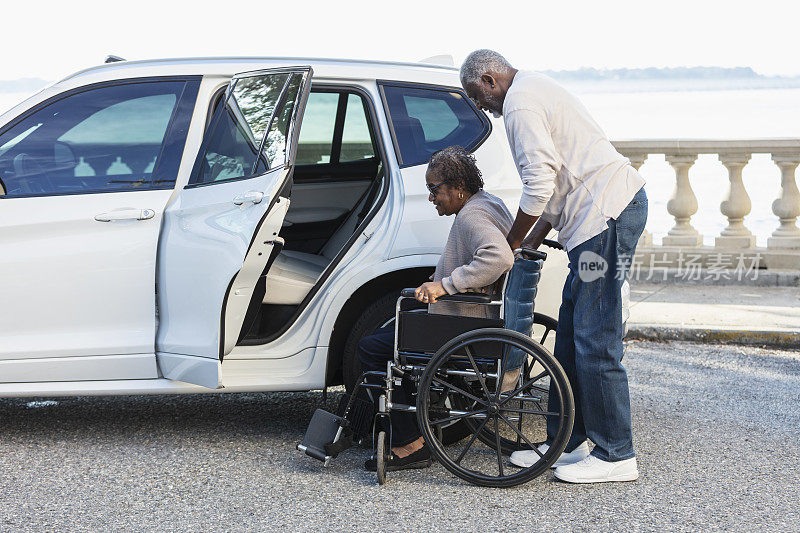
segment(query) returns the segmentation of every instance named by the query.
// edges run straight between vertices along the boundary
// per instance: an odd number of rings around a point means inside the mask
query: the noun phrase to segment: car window
[[[273,73],[251,76],[236,80],[224,103],[217,110],[203,155],[190,180],[190,184],[200,184],[249,177],[284,164],[286,160],[287,135],[303,78],[300,74],[282,73]]]
[[[312,91],[309,95],[304,114],[298,144],[296,164],[323,164],[331,162],[331,154],[339,97],[339,93],[329,92],[316,92]]]
[[[492,130],[487,118],[480,112],[474,106],[462,92],[444,88],[409,86],[382,84],[381,88],[390,118],[396,147],[402,167],[426,163],[434,152],[449,146],[458,145],[470,151],[476,149]]]
[[[304,115],[297,155],[297,163],[306,165],[323,164],[333,164],[375,158],[375,149],[369,124],[367,103],[363,97],[355,93],[326,91],[311,92]]]
[[[21,141],[40,127],[43,123],[32,124],[31,127],[21,133],[14,138],[10,139],[0,146],[0,155],[12,148]]]
[[[375,152],[369,127],[366,103],[361,96],[354,94],[348,94],[346,112],[343,126],[341,152],[339,160],[344,162],[375,158]]]
[[[408,95],[404,95],[403,98],[408,116],[419,121],[423,131],[425,141],[430,142],[440,141],[459,127],[459,118],[444,98],[433,98]]]
[[[273,112],[289,74],[275,74],[263,76],[256,76],[236,80],[231,91],[216,112],[218,116],[212,122],[211,134],[199,169],[192,178],[191,183],[205,183],[249,176],[253,174],[264,132],[269,125]]]
[[[279,75],[256,76],[241,78],[235,84],[227,103],[243,135],[247,137],[248,141],[257,147],[261,144],[265,132],[269,125],[277,103],[289,74],[277,74]]]
[[[303,76],[295,75],[289,80],[283,100],[282,107],[275,113],[275,117],[266,136],[259,163],[264,170],[281,166],[287,162],[288,155],[287,151],[288,143],[289,129],[294,110],[300,91]]]
[[[189,81],[173,81],[128,83],[91,89],[71,94],[37,110],[0,135],[0,177],[5,185],[6,197],[33,196],[148,189],[175,180],[189,117],[183,117],[183,127],[178,129],[180,150],[166,150],[169,125],[175,125],[176,108]],[[193,107],[198,82],[194,82],[191,98]]]

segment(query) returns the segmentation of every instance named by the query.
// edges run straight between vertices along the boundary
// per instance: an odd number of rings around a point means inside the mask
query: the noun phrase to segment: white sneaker
[[[582,444],[569,453],[565,452],[561,454],[551,468],[572,464],[582,460],[588,456],[590,452],[588,444],[585,440]],[[514,452],[510,455],[510,462],[514,465],[526,468],[532,466],[540,459],[540,455],[533,450],[523,450]],[[538,446],[539,452],[543,455],[548,451],[549,447],[546,443]]]
[[[624,460],[612,462],[601,460],[594,456],[590,455],[576,463],[557,467],[554,473],[556,478],[567,482],[576,483],[619,482],[637,480],[639,475],[636,457]]]

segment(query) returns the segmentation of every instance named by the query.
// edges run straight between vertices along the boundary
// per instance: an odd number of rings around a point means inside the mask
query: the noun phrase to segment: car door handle
[[[152,219],[155,215],[155,211],[151,209],[132,209],[122,209],[96,215],[94,218],[96,221],[105,222],[128,220],[145,220]]]
[[[249,191],[245,193],[234,197],[233,202],[236,205],[241,205],[247,202],[251,203],[256,204],[260,203],[264,197],[264,193],[257,191]]]

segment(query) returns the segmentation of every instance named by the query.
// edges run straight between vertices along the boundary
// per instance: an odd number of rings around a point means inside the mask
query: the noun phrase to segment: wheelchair
[[[298,450],[326,464],[339,453],[371,435],[379,485],[386,483],[391,437],[391,414],[398,411],[416,413],[418,427],[435,460],[456,476],[475,485],[494,487],[513,487],[531,480],[547,471],[562,453],[571,434],[574,418],[574,401],[570,385],[564,370],[550,352],[530,336],[534,320],[533,303],[545,252],[525,249],[503,281],[501,294],[494,298],[488,294],[470,293],[442,296],[438,301],[496,307],[499,319],[431,314],[415,300],[413,288],[403,290],[396,304],[394,354],[384,371],[367,371],[361,375],[352,394],[343,397],[336,414],[317,409]],[[531,466],[520,468],[508,463],[508,456],[516,450],[534,450],[539,457]],[[396,387],[404,387],[416,397],[415,405],[397,404],[392,399]],[[457,424],[467,427],[460,441],[446,438],[447,428]],[[540,452],[537,446],[546,440],[548,424],[554,439],[545,453]],[[379,397],[377,410],[359,391],[369,391]]]

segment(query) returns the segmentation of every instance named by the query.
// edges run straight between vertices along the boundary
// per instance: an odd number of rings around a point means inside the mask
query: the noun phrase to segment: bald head
[[[462,65],[460,71],[460,78],[462,86],[473,101],[482,109],[490,111],[496,116],[502,115],[502,107],[506,93],[512,82],[517,71],[500,53],[487,49],[480,49],[469,54]]]

